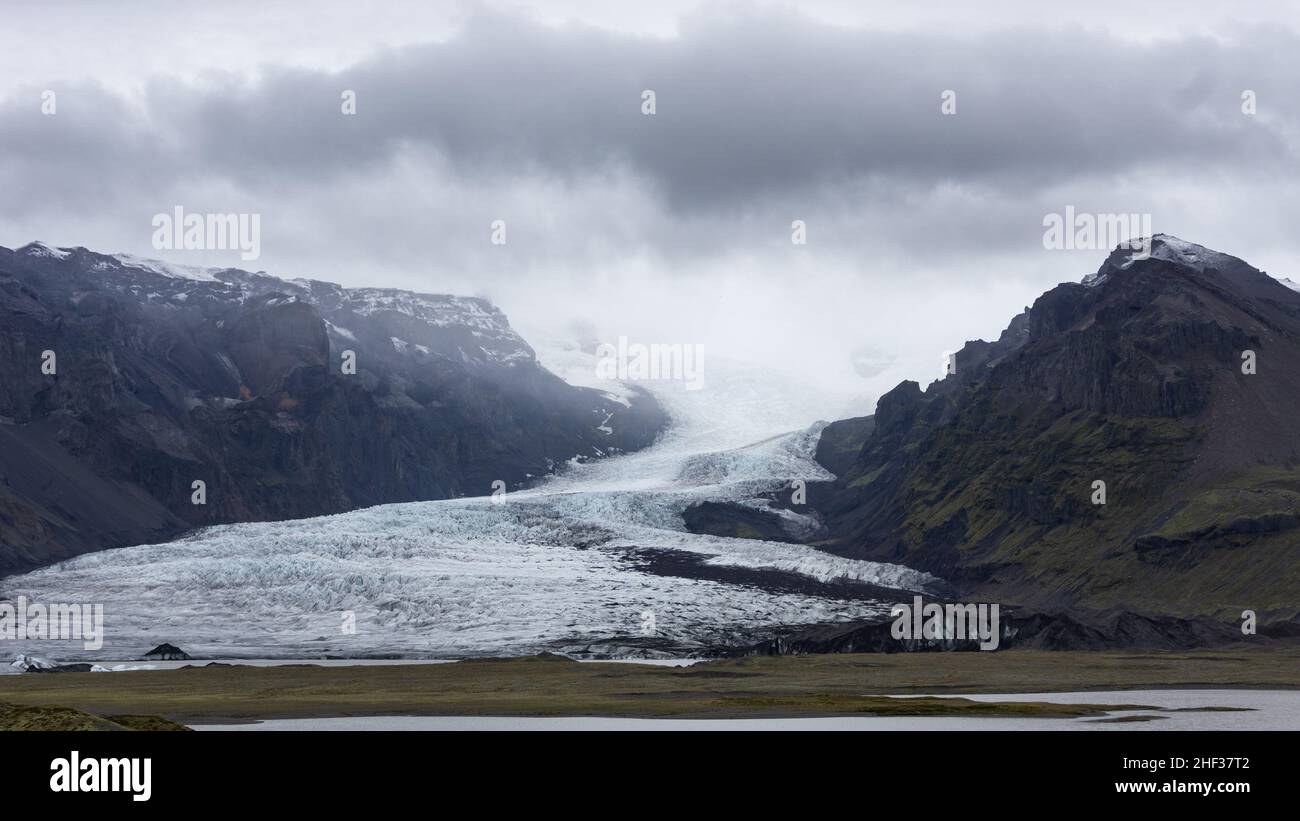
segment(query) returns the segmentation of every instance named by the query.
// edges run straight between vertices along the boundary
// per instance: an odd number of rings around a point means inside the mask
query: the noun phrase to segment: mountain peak
[[[1170,263],[1202,273],[1212,269],[1223,272],[1249,266],[1240,259],[1169,234],[1157,233],[1150,236],[1122,242],[1112,252],[1096,273],[1085,276],[1080,283],[1088,287],[1094,287],[1106,282],[1111,274],[1130,269],[1133,265],[1151,260],[1157,260]]]
[[[1150,239],[1151,257],[1203,270],[1210,268],[1225,268],[1241,260],[1198,244],[1186,241],[1172,235],[1157,233]]]
[[[40,256],[58,259],[66,258],[70,253],[70,249],[63,249],[54,247],[41,241],[37,240],[30,243],[18,249],[18,252],[30,256]]]
[[[356,340],[351,335],[355,325],[373,325],[374,337],[387,349],[390,344],[413,355],[427,353],[462,362],[489,365],[535,365],[535,352],[510,325],[506,315],[487,298],[418,292],[403,289],[363,286],[354,288],[312,279],[284,279],[259,271],[183,264],[126,253],[104,254],[81,247],[55,248],[37,240],[13,251],[0,245],[0,261],[11,252],[29,274],[53,273],[60,282],[56,287],[110,292],[133,302],[176,309],[193,307],[200,311],[238,310],[247,303],[274,295],[277,303],[295,300],[312,305],[326,322],[329,332],[350,346]],[[388,343],[395,338],[402,344]]]

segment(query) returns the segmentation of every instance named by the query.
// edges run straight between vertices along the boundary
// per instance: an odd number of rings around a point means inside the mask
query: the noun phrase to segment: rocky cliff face
[[[834,536],[828,547],[845,555],[902,563],[940,575],[981,600],[1234,618],[1251,608],[1264,620],[1292,619],[1300,612],[1300,295],[1241,260],[1159,234],[1147,259],[1119,249],[1083,284],[1063,284],[1041,296],[996,342],[971,342],[957,356],[957,372],[926,388],[907,381],[880,399],[873,425],[832,425],[838,452],[857,430],[862,447],[851,464],[839,459],[840,477],[823,509]]]
[[[195,269],[128,257],[32,244],[16,250],[0,248],[0,480],[0,575],[91,550],[164,539],[197,525],[325,514],[384,503],[489,494],[497,480],[512,489],[566,462],[640,448],[652,442],[667,418],[647,394],[628,402],[598,391],[570,386],[538,365],[533,351],[510,327],[504,315],[486,300],[277,278],[238,270]],[[193,504],[195,481],[205,482],[206,504]],[[355,373],[345,372],[344,360],[355,355]]]

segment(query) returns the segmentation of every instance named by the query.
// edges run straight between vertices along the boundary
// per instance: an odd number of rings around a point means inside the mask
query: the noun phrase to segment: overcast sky
[[[197,263],[240,265],[281,275],[490,296],[525,334],[540,338],[579,318],[594,322],[604,337],[705,344],[711,354],[757,359],[866,399],[908,377],[926,382],[937,374],[942,353],[972,338],[994,336],[1044,289],[1096,270],[1106,251],[1045,251],[1043,215],[1065,211],[1151,214],[1154,228],[1243,257],[1271,273],[1300,279],[1300,200],[1294,183],[1300,122],[1300,3],[1088,2],[1071,11],[1056,3],[620,3],[559,0],[544,3],[241,3],[19,3],[7,5],[0,37],[0,244],[12,247],[34,240]],[[262,257],[240,264],[237,252],[158,252],[151,247],[152,217],[177,205],[195,212],[261,213]],[[507,245],[490,243],[490,222],[506,221]],[[344,89],[357,92],[356,116],[339,111]],[[790,243],[792,220],[807,224],[807,245]],[[854,353],[884,369],[874,375],[852,367]],[[943,91],[956,92],[956,115],[941,113]],[[641,113],[645,89],[656,92],[656,114]],[[46,90],[57,94],[57,113],[41,113]],[[1255,92],[1256,113],[1242,112],[1244,90]]]

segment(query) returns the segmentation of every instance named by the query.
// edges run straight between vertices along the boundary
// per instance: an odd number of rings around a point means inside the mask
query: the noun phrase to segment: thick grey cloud
[[[1041,217],[1072,204],[1082,211],[1151,212],[1157,227],[1282,269],[1300,259],[1288,221],[1299,201],[1293,184],[1300,119],[1299,37],[1289,29],[1258,26],[1205,35],[1137,39],[1104,29],[987,27],[968,31],[840,26],[788,13],[752,9],[686,17],[672,36],[534,22],[528,15],[480,9],[429,43],[408,35],[400,48],[343,49],[348,58],[277,61],[276,54],[241,55],[230,72],[159,72],[132,85],[96,83],[94,67],[45,83],[29,75],[0,94],[0,244],[20,244],[32,238],[149,254],[150,216],[178,204],[195,211],[254,211],[264,214],[263,267],[278,273],[489,295],[524,323],[546,312],[605,317],[605,327],[732,342],[773,356],[786,349],[840,350],[836,372],[852,373],[848,351],[868,349],[926,368],[967,337],[990,335],[1046,286],[1094,270],[1103,255],[1045,253]],[[501,217],[510,223],[508,247],[488,244],[488,222]],[[38,108],[44,87],[58,92],[58,115],[44,117]],[[809,246],[790,246],[791,220],[808,222]],[[343,89],[358,93],[358,116],[339,113]],[[941,115],[940,94],[956,91],[957,116]],[[641,114],[642,89],[657,93],[657,114]],[[1257,94],[1258,114],[1242,113],[1241,93]]]
[[[53,168],[95,171],[96,182],[125,183],[147,166],[170,176],[217,176],[254,188],[326,180],[389,165],[404,148],[436,152],[462,175],[490,178],[536,172],[574,180],[624,165],[655,189],[667,207],[682,211],[744,209],[765,198],[801,196],[827,185],[867,180],[916,192],[943,183],[989,186],[1012,193],[1089,175],[1120,174],[1137,167],[1205,168],[1263,177],[1294,166],[1300,78],[1289,64],[1299,42],[1294,35],[1261,31],[1234,44],[1200,38],[1139,45],[1096,33],[1016,30],[961,39],[840,29],[783,14],[702,19],[674,39],[653,39],[592,29],[543,27],[518,16],[483,12],[470,18],[459,37],[386,54],[334,72],[268,69],[255,84],[237,75],[196,85],[161,80],[150,85],[139,109],[107,92],[77,87],[64,94],[58,127],[37,117],[30,94],[9,98],[2,146],[12,163],[43,176],[51,196],[73,183]],[[345,88],[357,90],[360,116],[340,117],[339,94]],[[1262,112],[1252,119],[1240,111],[1242,90],[1256,90]],[[646,87],[658,93],[658,113],[650,118],[640,113],[640,93]],[[941,116],[940,93],[956,90],[958,116]]]

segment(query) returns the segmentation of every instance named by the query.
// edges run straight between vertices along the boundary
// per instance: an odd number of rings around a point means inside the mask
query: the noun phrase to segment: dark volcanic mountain
[[[18,250],[0,249],[0,551],[0,575],[96,549],[161,540],[197,525],[329,514],[374,504],[489,494],[498,479],[512,489],[564,462],[640,448],[652,442],[667,418],[647,394],[629,403],[599,391],[570,386],[540,366],[532,350],[510,327],[504,315],[486,300],[278,278],[234,269],[199,269],[33,243]],[[206,482],[206,505],[192,504],[194,481]],[[345,351],[355,352],[355,374],[343,372]],[[55,352],[53,375],[42,370],[45,351]]]
[[[1294,618],[1300,610],[1300,294],[1234,257],[1158,234],[1149,259],[1119,249],[1083,284],[1063,284],[1040,296],[995,342],[971,341],[957,354],[955,373],[923,389],[906,381],[881,398],[871,422],[847,420],[828,427],[820,457],[840,475],[823,510],[833,537],[825,546],[844,555],[900,563],[938,574],[979,599],[1042,606],[1239,618],[1243,609],[1257,610],[1261,622]],[[1254,353],[1256,373],[1243,373],[1247,351]],[[1105,482],[1105,504],[1098,501],[1096,482]]]

